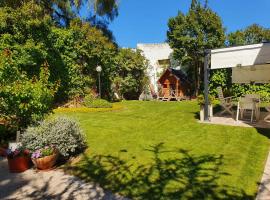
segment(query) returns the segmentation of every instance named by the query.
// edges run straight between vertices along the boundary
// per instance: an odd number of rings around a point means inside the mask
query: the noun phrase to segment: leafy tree
[[[228,33],[227,40],[228,46],[242,45],[246,45],[260,43],[264,41],[270,41],[270,29],[267,29],[257,24],[253,24],[253,25],[247,27],[246,29],[242,30],[238,30],[229,34]]]
[[[31,3],[26,3],[21,7],[15,9],[8,7],[0,8],[0,51],[9,48],[12,53],[13,60],[17,62],[17,66],[21,72],[23,70],[28,78],[39,75],[41,69],[40,66],[47,60],[50,72],[49,82],[52,83],[60,82],[59,89],[56,94],[55,99],[58,103],[79,95],[84,95],[85,92],[95,84],[95,80],[97,76],[95,69],[98,64],[102,65],[103,69],[102,75],[103,91],[109,94],[110,86],[110,74],[116,52],[116,46],[107,37],[103,35],[101,31],[78,19],[72,20],[69,27],[64,28],[55,26],[49,15],[43,16],[43,11],[41,7]]]
[[[257,24],[253,24],[242,30],[238,30],[227,35],[227,46],[246,45],[260,43],[264,41],[270,41],[270,29],[265,28]],[[268,102],[270,101],[270,97],[269,93],[270,89],[270,84],[232,84],[231,91],[233,96],[241,96],[248,93],[256,93],[260,94],[262,100]],[[231,77],[232,72],[227,70],[217,70],[217,73],[222,73],[227,76]],[[224,80],[220,80],[220,84],[226,82],[227,85],[231,85],[230,80],[222,79]]]
[[[190,78],[194,80],[194,89],[196,96],[201,88],[201,82],[203,79],[203,60],[206,49],[211,49],[223,46],[225,39],[224,29],[220,17],[207,6],[203,6],[198,2],[194,0],[187,14],[186,15],[180,11],[177,16],[169,19],[168,24],[169,29],[167,33],[168,41],[170,45],[174,51],[174,55],[176,59],[180,61],[182,65],[188,66],[188,74]]]
[[[111,78],[114,86],[114,90],[120,94],[123,98],[128,99],[138,99],[144,87],[147,80],[146,75],[147,62],[145,58],[144,58],[139,50],[133,51],[135,50],[129,49],[120,49],[118,55],[116,56],[115,63],[115,69],[112,74]]]
[[[33,5],[39,5],[43,10],[43,14],[45,15],[49,14],[59,25],[69,25],[72,19],[79,17],[81,12],[84,7],[87,7],[87,19],[93,24],[98,26],[102,24],[103,29],[107,29],[106,24],[114,19],[118,14],[118,0],[2,0],[0,3],[0,7],[6,6],[14,8],[22,7],[25,3],[30,3]]]
[[[15,60],[13,60],[11,51],[7,49],[1,53],[0,58],[0,118],[4,119],[10,122],[18,128],[24,128],[31,123],[35,122],[42,119],[44,115],[50,112],[52,106],[53,98],[54,94],[57,89],[57,85],[53,85],[48,82],[49,72],[47,66],[42,67],[39,78],[35,76],[29,79],[24,72],[20,71]]]

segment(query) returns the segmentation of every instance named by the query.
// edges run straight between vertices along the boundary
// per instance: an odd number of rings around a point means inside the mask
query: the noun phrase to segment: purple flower
[[[41,151],[40,150],[36,150],[36,151],[32,153],[31,158],[35,159],[38,158],[42,157]]]
[[[9,155],[13,154],[12,153],[12,150],[10,148],[6,150],[6,154]]]

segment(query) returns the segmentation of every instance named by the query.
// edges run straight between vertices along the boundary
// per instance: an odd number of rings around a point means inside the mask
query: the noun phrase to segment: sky
[[[186,13],[190,6],[191,0],[120,0],[119,9],[119,15],[109,26],[113,33],[118,44],[122,47],[129,47],[133,48],[136,47],[137,43],[158,43],[165,42],[166,40],[167,23],[169,18],[177,15],[178,11]],[[256,23],[268,28],[270,28],[270,0],[208,0],[210,8],[214,11],[221,17],[227,33],[244,28],[251,24]]]

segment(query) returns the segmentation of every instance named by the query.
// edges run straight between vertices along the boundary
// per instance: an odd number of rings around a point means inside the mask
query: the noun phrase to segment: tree
[[[260,43],[264,41],[270,41],[270,29],[267,29],[257,24],[255,24],[248,26],[246,29],[242,30],[238,30],[229,34],[228,33],[227,40],[228,46],[242,45],[246,45]]]
[[[120,49],[118,55],[116,56],[115,63],[115,69],[112,74],[111,77],[115,92],[119,93],[123,98],[131,100],[132,99],[134,100],[139,98],[139,96],[142,92],[147,80],[146,76],[147,62],[144,56],[142,56],[141,52],[138,50],[135,51],[131,49]]]
[[[20,7],[14,9],[7,7],[0,8],[0,51],[8,48],[12,53],[13,58],[18,64],[17,66],[19,71],[24,72],[29,79],[34,76],[38,77],[41,69],[41,65],[46,61],[48,64],[50,72],[49,82],[54,84],[59,81],[60,85],[55,95],[55,102],[60,103],[78,96],[82,96],[91,88],[95,85],[97,75],[95,69],[98,64],[103,66],[102,77],[103,92],[110,93],[110,74],[113,67],[114,58],[117,53],[117,48],[101,31],[91,26],[88,22],[83,22],[77,18],[72,20],[69,27],[61,27],[55,26],[51,19],[50,15],[43,16],[43,11],[41,6],[29,2]]]
[[[33,76],[32,78],[28,78],[25,73],[21,72],[18,66],[18,62],[12,58],[12,53],[9,49],[5,49],[5,50],[1,52],[0,59],[0,118],[5,120],[10,123],[17,128],[25,128],[30,124],[37,121],[42,119],[44,115],[49,113],[52,107],[52,105],[54,94],[57,89],[57,85],[50,84],[48,80],[50,74],[46,63],[42,68],[39,77]]]
[[[220,17],[214,12],[210,8],[203,6],[197,1],[192,1],[190,9],[186,15],[181,12],[179,12],[178,16],[169,19],[168,25],[169,29],[167,33],[167,36],[169,44],[174,51],[174,55],[176,59],[180,61],[182,65],[188,66],[188,74],[193,81],[194,79],[194,87],[195,95],[198,95],[198,93],[201,88],[201,82],[203,79],[203,60],[206,49],[211,49],[223,46],[224,45],[225,37],[224,29]]]
[[[93,24],[103,24],[103,26],[108,22],[113,20],[118,14],[118,0],[0,0],[0,7],[8,6],[14,8],[22,7],[25,3],[30,3],[38,5],[42,7],[44,15],[48,14],[60,25],[69,25],[72,19],[79,17],[82,10],[86,7],[88,8],[86,17],[87,17],[89,21]]]

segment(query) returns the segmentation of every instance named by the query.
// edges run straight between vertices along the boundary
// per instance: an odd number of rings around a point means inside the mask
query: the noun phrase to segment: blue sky
[[[157,43],[166,41],[167,22],[170,17],[176,16],[179,10],[185,13],[189,8],[191,0],[120,0],[119,16],[111,23],[109,27],[113,32],[117,42],[122,47],[136,47],[136,43]],[[270,0],[208,0],[211,8],[220,15],[228,32],[243,28],[251,24],[256,23],[268,28],[270,27]]]

